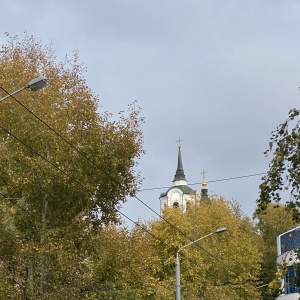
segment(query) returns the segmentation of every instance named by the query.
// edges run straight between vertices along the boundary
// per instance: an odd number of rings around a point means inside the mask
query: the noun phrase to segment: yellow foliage
[[[0,103],[0,189],[4,197],[17,199],[6,203],[1,201],[0,219],[3,226],[0,238],[0,260],[5,270],[5,275],[13,290],[20,292],[26,298],[34,299],[38,295],[47,299],[79,299],[81,286],[86,284],[92,274],[89,248],[82,242],[92,226],[119,223],[118,206],[126,201],[127,195],[134,195],[140,183],[140,177],[135,168],[143,151],[142,133],[140,127],[143,122],[139,107],[134,103],[128,106],[127,112],[119,114],[118,119],[106,112],[100,114],[98,97],[88,88],[84,75],[85,71],[76,52],[62,62],[58,62],[51,45],[44,46],[32,37],[25,36],[22,40],[8,35],[8,42],[2,46],[0,53],[0,98],[5,96],[26,86],[31,79],[44,75],[49,79],[49,85],[44,89],[34,92],[26,88],[14,96],[6,99]],[[79,220],[82,227],[74,224]]]
[[[151,221],[149,225],[153,234],[163,240],[164,244],[154,239],[154,250],[160,261],[156,275],[169,282],[175,283],[174,265],[176,252],[181,247],[222,227],[227,227],[227,232],[212,235],[200,241],[195,245],[191,245],[180,252],[181,268],[182,299],[197,299],[200,294],[203,299],[259,299],[259,291],[255,288],[259,284],[260,266],[262,255],[262,240],[257,234],[254,226],[249,218],[238,215],[232,209],[231,203],[221,197],[214,197],[203,201],[196,201],[196,205],[191,205],[188,211],[184,213],[177,209],[169,208],[165,210],[163,216],[166,221],[162,220]]]

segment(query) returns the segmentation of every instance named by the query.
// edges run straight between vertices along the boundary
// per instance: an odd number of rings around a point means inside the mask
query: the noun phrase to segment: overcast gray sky
[[[254,0],[250,1],[236,0],[188,0],[182,1],[172,0],[127,0],[51,1],[1,1],[0,44],[6,41],[5,31],[23,38],[25,32],[46,44],[52,42],[58,58],[78,50],[81,62],[87,67],[86,80],[95,94],[99,95],[101,107],[98,112],[109,111],[115,113],[126,108],[133,100],[137,100],[147,123],[143,125],[145,154],[141,159],[139,169],[144,179],[141,189],[171,186],[177,166],[177,140],[181,136],[183,167],[189,184],[200,183],[202,179],[201,170],[207,170],[208,191],[237,201],[247,215],[252,216],[255,208],[261,176],[252,176],[241,179],[217,181],[224,179],[257,174],[266,172],[270,158],[264,156],[272,130],[285,119],[290,108],[299,107],[300,65],[300,1]],[[132,219],[149,219],[156,215],[135,199],[129,199],[122,211]],[[159,213],[159,196],[165,189],[139,192],[138,197]],[[199,184],[190,187],[201,189]]]

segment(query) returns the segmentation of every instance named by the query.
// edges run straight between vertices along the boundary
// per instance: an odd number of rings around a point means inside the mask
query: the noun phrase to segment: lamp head
[[[48,79],[44,76],[40,76],[36,78],[31,80],[27,85],[26,88],[28,88],[33,91],[36,91],[41,89],[47,86],[48,82]]]
[[[221,233],[228,230],[227,229],[226,227],[221,227],[223,228],[219,228],[214,232],[217,233]]]

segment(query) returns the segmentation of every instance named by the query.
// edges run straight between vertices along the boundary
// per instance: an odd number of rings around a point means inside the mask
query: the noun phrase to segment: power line
[[[207,181],[207,183],[210,183],[219,182],[232,180],[241,179],[245,178],[258,176],[267,174],[265,171],[264,173],[260,173],[245,175],[233,177],[226,178],[213,180]],[[170,187],[164,186],[165,187],[160,187],[148,188],[140,189],[139,192],[146,191],[156,190],[167,189]],[[197,183],[189,183],[189,186],[195,185],[199,185],[203,184],[199,182]]]
[[[53,163],[48,159],[44,156],[39,153],[30,146],[28,145],[10,131],[5,128],[0,124],[0,128],[4,131],[9,134],[15,139],[33,152],[41,158],[50,164],[56,169],[69,177],[71,176],[66,172],[58,167],[57,165]],[[119,213],[140,228],[165,245],[168,246],[163,240],[159,238],[149,230],[144,227],[140,223],[136,222],[116,208],[113,208]],[[38,219],[37,217],[30,213],[25,209],[16,204],[16,206],[23,210],[30,215],[36,219]],[[82,184],[81,182],[75,179],[74,178],[75,181],[88,191],[90,190]],[[196,265],[198,264],[188,258],[184,255],[181,256],[183,256],[188,260],[194,264]],[[208,274],[216,278],[216,275],[213,274],[207,271]]]
[[[53,132],[60,138],[64,141],[79,154],[87,160],[94,166],[119,186],[123,188],[123,186],[120,182],[105,171],[92,160],[65,138],[53,128],[39,117],[32,111],[28,108],[20,101],[15,97],[16,96],[11,95],[12,98],[26,110],[36,118],[49,129]],[[182,230],[178,229],[175,225],[168,221],[166,219],[156,212],[135,195],[134,197],[163,220],[163,221],[167,222],[170,226],[176,230],[182,235],[192,242],[198,247],[205,252],[218,261],[226,268],[238,276],[233,270],[227,266],[219,259],[213,255],[208,251],[196,243],[193,242],[195,241],[185,234]],[[11,94],[7,91],[2,87],[0,88],[8,94]],[[56,166],[50,162],[53,167],[54,165],[56,169],[60,170],[61,169]],[[10,132],[5,129],[3,130],[7,131],[8,133]],[[44,157],[41,158],[45,159]]]
[[[145,231],[145,232],[149,234],[159,241],[163,243],[164,245],[168,246],[163,240],[159,238],[155,235],[149,230],[147,229],[143,226],[137,222],[134,221],[130,218],[121,212],[119,210],[119,213],[136,225],[138,226]],[[182,256],[195,265],[197,265],[197,263],[196,263],[192,260],[182,253],[181,252],[181,256]],[[216,275],[208,271],[206,272],[211,276],[215,277],[217,279]],[[199,265],[198,266],[199,268]]]
[[[135,196],[134,198],[135,198],[139,201],[145,206],[158,216],[160,219],[164,221],[168,224],[173,228],[179,232],[179,233],[185,237],[191,242],[199,248],[208,254],[223,265],[226,268],[238,276],[238,274],[226,265],[218,258],[212,254],[196,242],[188,236],[181,230],[174,225],[161,215],[159,214],[144,202],[142,200]]]
[[[3,198],[5,200],[9,200],[11,202],[20,209],[32,217],[36,219],[38,218],[33,214],[30,212],[25,208],[16,203],[16,199],[17,200],[21,198],[5,198],[5,195],[4,194],[0,192],[0,194]],[[0,126],[1,128],[1,124]]]

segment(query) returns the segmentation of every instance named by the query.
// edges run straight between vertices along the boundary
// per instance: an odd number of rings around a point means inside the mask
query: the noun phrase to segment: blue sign
[[[295,250],[299,248],[300,248],[300,228],[296,228],[296,229],[290,231],[280,236],[281,251],[281,255],[282,254],[288,251]]]

